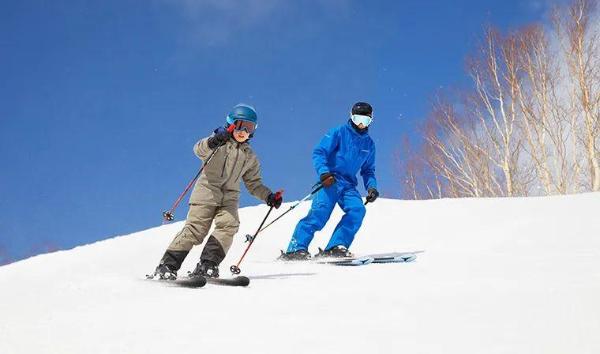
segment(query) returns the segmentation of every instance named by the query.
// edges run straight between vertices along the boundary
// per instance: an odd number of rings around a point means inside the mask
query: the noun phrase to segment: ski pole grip
[[[284,192],[284,190],[282,189],[278,191],[275,194],[275,200],[281,199]]]

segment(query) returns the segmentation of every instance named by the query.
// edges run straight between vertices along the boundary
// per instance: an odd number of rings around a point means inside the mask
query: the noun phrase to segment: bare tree
[[[551,51],[548,40],[541,26],[531,26],[516,34],[515,37],[518,44],[518,54],[519,64],[524,74],[523,78],[515,82],[519,107],[522,114],[521,127],[522,133],[526,140],[525,150],[528,154],[540,185],[543,187],[545,194],[564,194],[573,189],[573,176],[577,170],[574,165],[576,160],[569,160],[568,151],[568,145],[571,130],[568,110],[557,91],[562,79],[556,56]]]
[[[517,104],[517,83],[519,79],[519,70],[515,37],[502,38],[497,31],[490,29],[486,33],[484,45],[480,48],[479,55],[469,61],[469,73],[475,85],[475,94],[469,105],[474,116],[479,120],[480,126],[490,144],[485,153],[489,160],[503,171],[504,196],[524,195],[527,188],[524,183],[528,178],[521,178],[518,161],[522,146],[522,138],[516,131],[520,113]]]
[[[597,8],[597,1],[575,0],[565,15],[558,10],[555,15],[555,23],[558,33],[566,37],[564,47],[568,66],[573,82],[572,101],[581,117],[583,127],[577,132],[584,146],[590,175],[589,176],[591,190],[600,192],[600,70],[599,33],[598,24],[594,27],[590,23],[591,11]]]
[[[394,158],[397,170],[402,186],[402,195],[404,198],[415,199],[422,199],[418,190],[418,180],[420,180],[422,176],[422,169],[419,169],[418,158],[419,160],[418,154],[413,151],[412,146],[406,135],[402,139],[402,144],[401,149],[396,151]]]
[[[505,35],[489,28],[479,49],[467,62],[468,72],[473,81],[473,88],[451,99],[436,99],[430,114],[423,125],[423,141],[416,150],[408,144],[403,148],[407,153],[403,162],[403,181],[407,196],[415,198],[523,196],[573,193],[585,190],[600,191],[600,28],[599,17],[592,20],[591,2],[596,0],[575,0],[571,7],[559,9],[556,16],[554,32],[537,24]]]
[[[434,178],[436,190],[444,195],[454,197],[485,197],[505,195],[501,182],[503,175],[498,173],[489,158],[487,142],[479,132],[478,123],[473,115],[465,114],[459,114],[452,105],[441,99],[438,99],[426,127],[424,136],[426,144],[423,153],[424,159]]]

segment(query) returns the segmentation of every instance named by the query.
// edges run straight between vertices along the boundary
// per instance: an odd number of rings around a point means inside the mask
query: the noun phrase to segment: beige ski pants
[[[188,214],[184,227],[175,237],[167,249],[173,251],[190,251],[193,246],[201,244],[210,230],[213,220],[215,223],[215,228],[212,234],[219,242],[226,254],[231,246],[233,239],[239,228],[238,205],[223,206],[205,205],[190,204]]]

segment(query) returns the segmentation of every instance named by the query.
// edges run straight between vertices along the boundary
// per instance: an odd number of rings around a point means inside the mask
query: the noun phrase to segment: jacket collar
[[[243,150],[246,151],[250,148],[249,139],[242,143],[237,142],[235,139],[236,138],[231,137],[228,141],[229,141],[231,147],[234,148],[238,148]]]

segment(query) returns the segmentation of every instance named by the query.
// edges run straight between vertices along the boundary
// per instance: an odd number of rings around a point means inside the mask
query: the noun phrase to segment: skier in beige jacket
[[[281,194],[275,194],[262,183],[259,161],[249,144],[248,139],[253,136],[257,123],[257,112],[249,105],[239,104],[234,107],[227,117],[227,126],[216,129],[211,137],[200,140],[194,147],[194,153],[205,162],[214,151],[214,156],[208,161],[194,187],[189,203],[189,212],[184,226],[168,247],[156,270],[156,274],[162,279],[175,279],[182,263],[193,246],[202,244],[214,220],[215,228],[205,245],[199,262],[190,276],[199,275],[207,277],[219,277],[218,266],[225,257],[239,228],[238,210],[239,206],[240,183],[242,179],[250,194],[276,208],[282,204]]]

